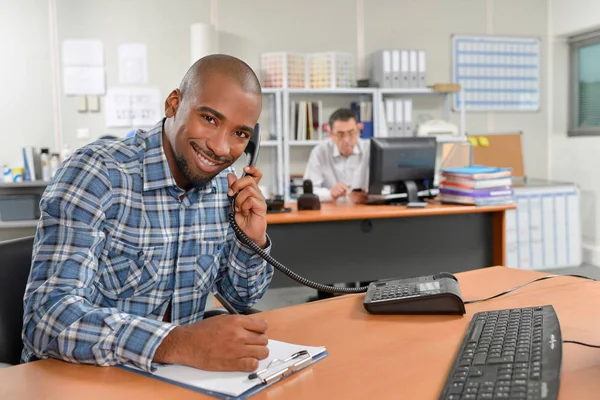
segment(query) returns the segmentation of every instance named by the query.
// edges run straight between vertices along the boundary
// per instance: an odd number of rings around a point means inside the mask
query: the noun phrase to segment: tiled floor
[[[255,305],[255,308],[263,311],[304,303],[312,296],[316,295],[316,291],[305,287],[296,287],[292,288],[269,289],[261,301]],[[573,267],[545,270],[544,272],[555,274],[579,274],[600,280],[600,267],[589,265],[583,265],[579,267]]]

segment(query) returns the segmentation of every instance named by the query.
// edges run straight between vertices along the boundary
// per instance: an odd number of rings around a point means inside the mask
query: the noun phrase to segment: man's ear
[[[360,131],[361,129],[361,132],[364,128],[364,124],[361,122],[360,121],[357,125]]]
[[[180,104],[181,98],[181,91],[178,89],[174,89],[169,95],[165,101],[165,114],[168,119],[174,117]]]
[[[324,126],[323,127],[325,132],[330,133],[331,133],[331,130],[329,124],[324,124]]]

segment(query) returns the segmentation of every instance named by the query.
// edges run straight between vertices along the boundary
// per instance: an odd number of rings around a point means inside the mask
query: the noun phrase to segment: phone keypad
[[[418,295],[420,293],[416,285],[412,284],[392,284],[377,288],[374,292],[372,296],[373,301],[394,299],[399,298]]]

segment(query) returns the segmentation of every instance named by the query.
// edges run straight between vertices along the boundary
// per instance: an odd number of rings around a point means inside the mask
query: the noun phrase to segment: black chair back
[[[23,318],[23,299],[31,266],[32,258],[33,236],[0,242],[0,362],[14,365],[19,363],[23,346],[21,335]]]

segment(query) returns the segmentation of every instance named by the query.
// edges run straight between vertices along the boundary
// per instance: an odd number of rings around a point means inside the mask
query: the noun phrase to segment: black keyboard
[[[518,400],[557,399],[562,357],[562,342],[559,321],[552,306],[535,307],[492,311],[476,313],[473,317],[442,392],[439,400],[488,400],[505,399]]]

